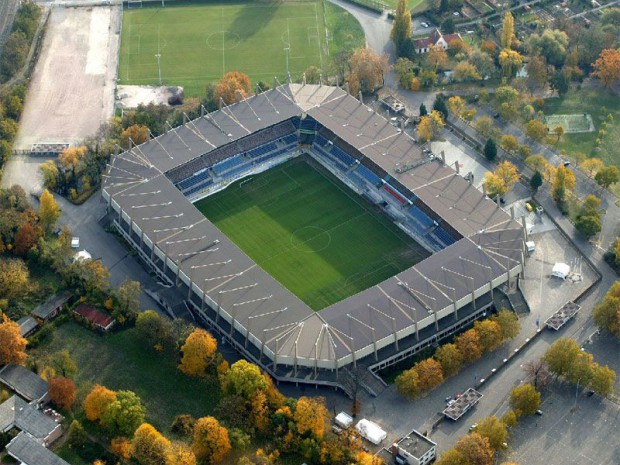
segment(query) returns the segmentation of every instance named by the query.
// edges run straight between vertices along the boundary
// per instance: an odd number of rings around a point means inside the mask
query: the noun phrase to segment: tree
[[[147,423],[142,423],[136,430],[132,441],[133,451],[133,456],[141,465],[166,465],[166,461],[170,448],[170,441],[166,438],[151,425]]]
[[[543,177],[540,171],[536,170],[534,174],[530,180],[530,187],[531,187],[533,191],[537,191],[539,187],[541,187],[543,183]]]
[[[542,358],[537,360],[532,360],[528,361],[523,364],[523,370],[527,377],[528,382],[533,382],[534,387],[536,390],[545,388],[551,382],[551,374],[549,370],[548,365]]]
[[[148,310],[138,314],[136,320],[136,330],[145,343],[162,350],[166,347],[172,347],[174,344],[174,338],[172,334],[172,325],[168,320],[163,318],[156,312],[152,310]]]
[[[427,54],[426,55],[426,59],[429,66],[436,72],[446,66],[448,62],[448,56],[445,50],[441,46],[435,45],[431,45]]]
[[[580,216],[576,219],[575,224],[576,229],[582,233],[586,238],[590,238],[594,236],[600,232],[602,228],[601,218],[597,215],[586,215]]]
[[[54,371],[60,375],[60,376],[73,379],[77,375],[78,369],[77,365],[67,350],[63,350],[53,354],[50,359],[50,364]]]
[[[502,336],[501,329],[498,323],[490,319],[486,319],[486,320],[474,322],[474,329],[478,332],[480,343],[484,351],[486,352],[494,350],[502,344]]]
[[[419,396],[422,390],[419,385],[419,379],[418,374],[414,369],[409,369],[404,371],[396,377],[395,382],[397,390],[401,395],[409,399],[413,399]]]
[[[433,358],[427,358],[415,364],[413,370],[417,372],[418,376],[418,386],[423,391],[427,391],[431,390],[443,382],[444,377],[442,368],[440,363]]]
[[[595,70],[592,75],[599,78],[605,87],[610,88],[620,80],[620,51],[613,49],[606,49],[601,52],[598,59],[591,65]]]
[[[68,431],[68,443],[71,448],[79,449],[83,447],[88,439],[87,435],[81,423],[77,420],[73,420],[70,425]]]
[[[461,61],[454,67],[453,72],[453,78],[457,81],[478,81],[482,79],[482,77],[475,65],[466,61]]]
[[[70,379],[62,377],[51,378],[49,382],[48,392],[51,400],[57,407],[64,409],[70,409],[76,400],[76,387],[74,382]]]
[[[435,462],[435,465],[469,465],[469,463],[461,452],[455,449],[448,449],[438,457],[440,458]]]
[[[513,153],[519,148],[519,143],[515,136],[508,134],[506,135],[502,135],[500,139],[500,145],[506,152]]]
[[[566,193],[574,188],[576,182],[574,173],[570,170],[562,165],[558,165],[555,171],[555,174],[552,182],[551,193],[556,202],[561,203],[565,201]]]
[[[570,88],[570,82],[565,72],[558,70],[553,72],[549,78],[549,82],[551,89],[557,92],[560,97],[564,96],[568,92]]]
[[[433,110],[430,114],[425,116],[421,117],[420,121],[417,127],[417,131],[419,138],[425,141],[431,140],[437,136],[441,131],[445,125],[444,121],[441,115],[437,110]]]
[[[559,143],[560,140],[564,134],[564,130],[563,126],[559,125],[553,129],[553,131],[557,137],[556,143]]]
[[[495,95],[497,102],[504,103],[509,103],[519,99],[519,91],[513,87],[508,85],[504,85],[497,88]]]
[[[448,118],[449,112],[448,107],[446,103],[445,97],[441,94],[438,94],[435,99],[434,103],[433,104],[433,110],[437,111],[442,114],[441,115],[443,119],[444,120]]]
[[[43,175],[44,185],[48,188],[54,190],[57,185],[59,172],[56,163],[52,160],[46,160],[45,162],[39,165],[39,167]]]
[[[84,295],[100,293],[106,293],[109,287],[109,279],[110,275],[109,271],[100,260],[76,260],[64,269],[65,280],[67,285]]]
[[[38,236],[34,228],[31,224],[26,222],[20,228],[16,234],[14,240],[14,250],[15,254],[22,257],[26,255],[30,250],[33,247],[37,244],[38,240]]]
[[[458,373],[463,364],[463,356],[455,344],[448,343],[439,347],[436,351],[434,357],[440,364],[444,375],[448,377]]]
[[[197,465],[196,457],[194,453],[189,446],[181,442],[173,442],[169,449],[168,455],[166,459],[166,465]]]
[[[505,308],[501,308],[498,313],[490,319],[495,322],[499,325],[500,329],[501,335],[502,340],[514,339],[519,333],[521,328],[519,320],[517,314]]]
[[[482,347],[479,336],[476,330],[471,329],[455,337],[455,344],[467,362],[472,362],[478,359],[482,356]]]
[[[545,58],[548,63],[558,68],[563,66],[566,58],[569,39],[567,35],[564,31],[557,29],[545,28],[544,32],[540,35],[536,34],[531,34],[528,40],[530,56],[541,56]]]
[[[459,439],[454,448],[464,456],[467,464],[478,465],[493,465],[493,452],[488,439],[475,432],[474,432]]]
[[[45,231],[51,230],[60,216],[61,212],[52,194],[46,189],[45,189],[40,197],[39,218],[41,224]]]
[[[551,180],[551,168],[548,162],[543,156],[539,154],[528,156],[525,160],[526,165],[527,165],[534,170],[540,172],[546,180]]]
[[[475,432],[482,436],[487,438],[492,449],[495,450],[500,450],[507,441],[508,435],[506,424],[502,422],[495,416],[490,416],[478,422],[478,426],[475,428]]]
[[[415,65],[412,61],[407,58],[400,57],[396,62],[393,68],[399,79],[401,86],[405,89],[411,90],[411,83],[415,76],[413,72],[413,69]]]
[[[318,67],[314,66],[310,66],[304,71],[305,79],[307,84],[319,84],[321,80],[321,71]]]
[[[593,314],[593,318],[597,326],[602,329],[607,330],[618,338],[620,338],[620,281],[616,281],[610,288],[599,304],[594,309]],[[620,238],[616,243],[620,245]]]
[[[393,24],[390,36],[391,40],[394,42],[396,54],[399,57],[403,56],[403,45],[412,37],[412,24],[411,13],[408,7],[408,0],[399,0],[395,13]]]
[[[76,168],[82,161],[87,152],[87,146],[81,146],[79,147],[70,147],[66,149],[60,154],[58,159],[62,167],[66,169],[71,169],[72,174],[74,180],[76,177]]]
[[[129,461],[133,455],[133,447],[132,443],[128,438],[122,437],[116,437],[111,440],[110,446],[110,451],[116,456],[123,461]]]
[[[227,429],[219,424],[218,420],[212,417],[204,417],[197,420],[194,429],[192,448],[197,459],[206,463],[215,464],[221,462],[231,450],[231,446]]]
[[[83,405],[86,417],[91,421],[101,421],[105,412],[112,403],[116,402],[117,397],[115,392],[100,385],[95,385],[84,400]]]
[[[595,363],[592,368],[592,372],[590,386],[593,391],[602,396],[606,396],[612,393],[616,377],[616,373],[607,366],[601,366]]]
[[[125,129],[121,134],[121,143],[124,148],[128,149],[132,146],[139,145],[145,142],[149,139],[149,130],[147,126],[139,124],[134,124]]]
[[[195,329],[189,336],[181,349],[183,353],[183,357],[179,366],[179,370],[189,376],[197,376],[195,377],[205,376],[205,371],[208,365],[212,363],[215,357],[217,349],[217,342],[210,333],[202,329]]]
[[[21,336],[20,327],[18,324],[8,319],[6,315],[2,315],[2,323],[0,323],[0,366],[8,364],[21,364],[26,358],[25,348],[27,344],[27,340]]]
[[[215,93],[216,103],[222,101],[227,105],[241,101],[250,95],[252,89],[249,75],[236,71],[225,73],[216,86]]]
[[[587,172],[589,177],[592,177],[605,166],[602,160],[598,158],[587,158],[581,162],[581,169]]]
[[[298,399],[293,417],[300,435],[309,432],[321,439],[324,435],[326,426],[328,422],[329,416],[328,412],[324,404],[324,399],[320,397],[307,397],[303,396]]]
[[[125,317],[132,315],[140,308],[140,297],[142,290],[140,282],[126,278],[119,286],[117,292],[118,308],[114,315],[118,317],[122,316]]]
[[[524,384],[514,387],[510,394],[510,404],[513,409],[520,414],[525,415],[533,415],[540,406],[540,393],[530,384]]]
[[[508,49],[503,49],[499,55],[499,62],[503,70],[504,76],[511,78],[515,76],[523,64],[524,58],[521,54],[516,51]]]
[[[546,136],[548,132],[548,128],[542,122],[533,119],[528,122],[525,126],[525,132],[527,136],[534,140],[539,142],[543,140]]]
[[[116,394],[116,400],[109,405],[104,412],[101,421],[102,425],[115,436],[132,436],[136,429],[144,422],[145,416],[145,409],[139,397],[134,393],[130,391],[118,391]]]
[[[423,102],[420,104],[419,111],[419,116],[421,117],[427,115],[428,113],[427,109],[424,103]]]
[[[466,107],[466,103],[464,99],[458,96],[453,96],[448,99],[448,105],[449,109],[455,116],[459,117],[463,111]]]
[[[500,37],[500,43],[504,49],[511,49],[514,38],[514,33],[515,29],[514,22],[514,18],[510,12],[507,12],[504,16],[502,24],[501,36]]]
[[[605,188],[609,188],[613,184],[617,183],[620,179],[619,171],[617,167],[612,165],[613,166],[608,166],[601,169],[597,172],[594,179],[601,186]]]
[[[557,376],[568,376],[572,369],[575,362],[581,353],[580,347],[575,340],[568,338],[559,338],[548,348],[543,358],[547,363],[551,372]]]
[[[547,64],[544,58],[537,55],[535,55],[530,57],[526,67],[527,73],[527,83],[529,90],[534,91],[543,88],[548,80],[548,69]]]
[[[3,45],[1,50],[3,59],[0,65],[0,74],[6,82],[17,73],[24,65],[26,61],[29,49],[28,39],[24,33],[20,31],[14,31],[8,36]]]
[[[355,51],[349,60],[349,74],[348,79],[351,93],[355,95],[361,90],[363,92],[372,92],[383,83],[383,78],[384,74],[389,68],[387,56],[383,55],[379,55],[367,48],[360,48]]]
[[[259,367],[242,359],[233,364],[223,377],[222,389],[230,395],[237,395],[247,400],[252,399],[257,391],[264,391],[268,388],[268,383],[259,368]]]
[[[519,179],[520,175],[516,167],[510,161],[502,161],[492,173],[490,172],[485,173],[485,177],[484,184],[487,190],[489,197],[494,198],[497,196],[503,197],[516,183]]]
[[[176,416],[171,424],[170,431],[181,436],[189,437],[193,432],[195,420],[191,415],[187,414],[182,414]]]
[[[485,116],[481,116],[476,122],[476,130],[486,137],[491,138],[497,131],[494,126],[493,120],[489,117]]]

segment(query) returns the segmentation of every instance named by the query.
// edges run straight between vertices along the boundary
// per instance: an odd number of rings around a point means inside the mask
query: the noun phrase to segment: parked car
[[[71,242],[71,248],[78,249],[80,248],[80,241],[79,237],[72,237]]]

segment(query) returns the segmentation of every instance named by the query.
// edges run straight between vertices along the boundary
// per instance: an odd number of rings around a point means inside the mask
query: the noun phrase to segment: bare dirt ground
[[[147,105],[150,103],[157,105],[161,104],[168,105],[168,98],[173,94],[166,85],[157,87],[151,86],[127,85],[119,85],[117,91],[118,100],[117,101],[117,105],[121,108],[136,108],[139,104]]]
[[[20,124],[20,129],[14,146],[14,150],[28,150],[33,143],[65,142],[75,143],[96,133],[102,123],[113,115],[115,85],[122,10],[117,5],[106,7],[80,8],[54,7],[51,13],[42,51],[35,69]]]

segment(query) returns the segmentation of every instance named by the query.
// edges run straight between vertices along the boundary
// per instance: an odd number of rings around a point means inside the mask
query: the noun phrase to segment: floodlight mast
[[[160,87],[162,85],[161,68],[160,61],[161,55],[162,54],[158,53],[154,55],[157,60],[158,68],[158,73],[159,83]]]

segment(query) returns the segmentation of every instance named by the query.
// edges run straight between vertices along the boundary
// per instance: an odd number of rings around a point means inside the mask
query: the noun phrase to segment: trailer
[[[360,434],[363,437],[373,444],[378,445],[387,437],[387,434],[380,426],[373,422],[366,419],[362,419],[356,424],[355,428]]]

